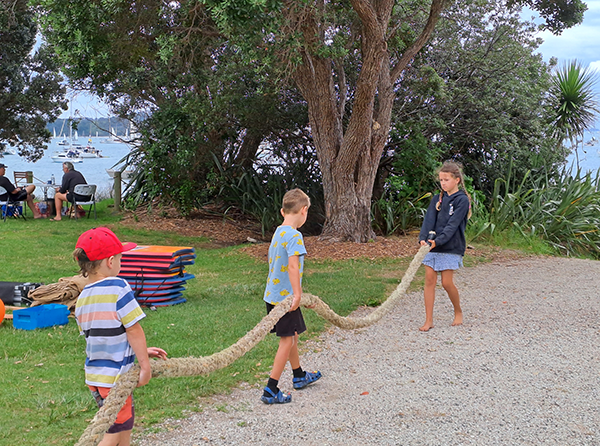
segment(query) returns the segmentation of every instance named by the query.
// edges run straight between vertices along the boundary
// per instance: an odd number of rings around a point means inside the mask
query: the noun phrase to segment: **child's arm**
[[[288,274],[290,282],[292,287],[293,293],[293,302],[290,311],[296,310],[299,306],[302,294],[302,291],[300,277],[299,255],[293,255],[288,257]]]
[[[127,338],[138,360],[138,362],[141,368],[140,375],[137,387],[141,387],[148,383],[152,375],[150,364],[149,357],[158,357],[166,360],[166,352],[158,347],[147,348],[145,334],[139,322],[126,329]]]
[[[421,245],[427,243],[429,232],[435,229],[435,227],[437,216],[437,211],[435,207],[440,195],[435,195],[432,199],[429,205],[424,219],[422,225],[419,236],[419,242],[422,242]]]

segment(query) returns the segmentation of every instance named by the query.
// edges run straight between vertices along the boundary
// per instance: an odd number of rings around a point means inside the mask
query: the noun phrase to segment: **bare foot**
[[[462,325],[463,321],[463,317],[462,313],[456,313],[455,316],[455,318],[452,324],[450,325],[455,326]]]
[[[428,323],[426,322],[423,326],[419,328],[419,330],[424,332],[428,331],[432,328],[434,327],[433,323]]]

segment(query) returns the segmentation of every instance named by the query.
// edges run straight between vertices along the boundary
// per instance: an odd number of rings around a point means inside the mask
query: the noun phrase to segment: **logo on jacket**
[[[453,204],[450,204],[449,207],[449,215],[453,215],[454,211],[453,206]]]

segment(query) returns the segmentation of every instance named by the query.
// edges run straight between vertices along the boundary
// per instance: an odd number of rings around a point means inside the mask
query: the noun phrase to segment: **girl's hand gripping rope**
[[[420,243],[422,246],[428,244],[431,248],[432,249],[436,246],[435,242],[436,232],[434,231],[429,231],[427,241],[423,240],[422,239]]]

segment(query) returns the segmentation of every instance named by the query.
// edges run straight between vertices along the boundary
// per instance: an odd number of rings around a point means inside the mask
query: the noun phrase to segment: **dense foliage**
[[[74,86],[91,90],[113,103],[122,116],[136,119],[142,138],[132,158],[139,170],[138,181],[131,195],[137,204],[158,198],[186,213],[220,195],[226,205],[233,204],[259,216],[264,210],[263,199],[277,200],[279,184],[306,186],[322,199],[326,234],[363,241],[371,236],[371,215],[382,215],[371,203],[387,197],[400,203],[396,214],[433,187],[430,178],[394,178],[419,157],[422,172],[449,155],[464,161],[478,188],[491,192],[493,181],[512,158],[522,169],[559,162],[564,152],[548,150],[544,90],[550,83],[549,68],[533,53],[538,43],[531,36],[533,28],[518,21],[518,7],[525,4],[540,12],[546,27],[556,33],[580,21],[585,7],[581,2],[518,1],[511,4],[473,0],[448,3],[443,0],[409,2],[403,1],[304,2],[264,0],[164,2],[154,0],[128,1],[39,0],[44,36],[54,45]],[[249,183],[258,195],[247,201]],[[419,217],[417,209],[400,227]],[[321,173],[300,169],[304,165],[315,166]],[[277,220],[273,215],[261,221]]]
[[[545,175],[531,172],[531,182],[528,177],[519,182],[513,179],[510,168],[504,178],[496,179],[491,207],[476,215],[471,224],[474,238],[489,236],[503,231],[518,230],[523,237],[534,237],[543,239],[564,255],[589,255],[600,259],[600,173],[563,171],[557,179],[552,179]]]
[[[522,179],[528,170],[545,166],[550,171],[558,172],[568,153],[566,148],[552,138],[551,115],[553,111],[553,103],[548,96],[551,85],[553,63],[547,65],[536,51],[541,42],[534,37],[535,26],[521,20],[517,10],[509,11],[502,8],[500,2],[465,1],[455,4],[447,10],[430,44],[425,48],[408,74],[409,78],[399,96],[396,106],[394,149],[397,157],[403,157],[404,146],[408,143],[416,129],[420,129],[430,148],[437,147],[443,158],[453,158],[462,162],[468,175],[473,178],[475,187],[491,197],[495,179],[504,174],[512,162],[514,178]]]
[[[41,158],[51,135],[46,128],[46,124],[55,120],[67,106],[64,100],[65,87],[61,84],[63,80],[59,73],[59,66],[49,46],[43,45],[36,48],[37,25],[34,12],[26,0],[1,0],[0,5],[0,150],[8,144],[17,147],[21,156],[34,160]]]
[[[46,38],[55,43],[68,75],[78,87],[90,89],[116,106],[120,115],[134,120],[141,137],[130,160],[138,169],[138,180],[130,194],[133,205],[150,202],[158,197],[166,205],[174,205],[185,214],[213,199],[220,189],[220,167],[229,172],[227,177],[237,177],[250,170],[258,156],[269,157],[264,151],[277,143],[280,150],[306,144],[306,108],[296,92],[287,88],[285,82],[265,71],[267,55],[258,53],[254,58],[248,58],[222,36],[202,3],[125,2],[102,2],[43,0],[40,5],[54,13],[41,16]]]

